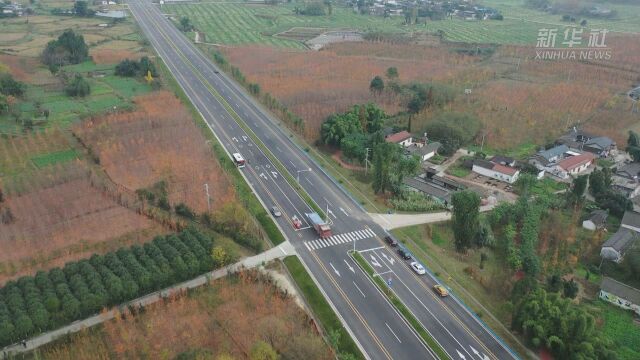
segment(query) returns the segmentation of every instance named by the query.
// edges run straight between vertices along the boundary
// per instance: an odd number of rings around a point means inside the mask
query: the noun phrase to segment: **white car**
[[[420,264],[416,262],[411,262],[410,265],[413,270],[419,275],[424,275],[426,272],[425,268]]]

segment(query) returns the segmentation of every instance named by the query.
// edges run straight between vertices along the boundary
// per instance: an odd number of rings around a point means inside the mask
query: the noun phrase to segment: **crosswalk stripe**
[[[330,237],[326,238],[321,238],[314,240],[303,242],[309,251],[317,250],[323,248],[337,245],[355,241],[372,237],[375,237],[375,232],[368,228],[361,230],[357,230],[345,233],[340,234],[336,234]]]

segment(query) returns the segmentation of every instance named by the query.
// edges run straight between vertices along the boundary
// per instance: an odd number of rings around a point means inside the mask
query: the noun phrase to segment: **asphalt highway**
[[[348,255],[349,250],[357,249],[415,316],[444,349],[451,359],[512,359],[516,356],[454,296],[442,298],[433,292],[432,286],[438,282],[432,274],[418,275],[391,249],[382,242],[387,232],[375,223],[363,209],[291,139],[290,132],[275,118],[213,63],[162,14],[158,6],[146,0],[127,0],[129,8],[150,42],[222,145],[230,153],[240,152],[248,162],[241,172],[266,208],[278,207],[283,215],[275,219],[279,227],[294,246],[302,261],[364,354],[370,359],[435,359],[433,353]],[[319,240],[305,214],[313,211],[297,193],[256,141],[261,142],[282,165],[291,176],[328,215],[334,236]],[[304,223],[301,229],[295,229],[292,222],[294,215]]]

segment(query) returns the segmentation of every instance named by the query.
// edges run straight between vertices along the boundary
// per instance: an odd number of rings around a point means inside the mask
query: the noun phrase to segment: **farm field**
[[[304,7],[303,3],[274,6],[264,5],[210,2],[198,4],[183,4],[165,5],[163,9],[179,18],[185,16],[189,18],[198,30],[206,34],[208,43],[231,45],[245,45],[252,44],[299,49],[304,47],[303,43],[272,35],[284,32],[292,28],[354,29],[366,32],[378,32],[410,34],[415,32],[430,33],[443,32],[445,40],[454,42],[535,45],[538,32],[542,23],[563,26],[559,16],[521,7],[521,0],[491,0],[485,4],[504,10],[505,20],[467,21],[456,18],[436,21],[429,21],[415,25],[405,26],[403,17],[384,18],[379,16],[358,15],[350,8],[334,6],[332,15],[322,16],[306,16],[294,14],[294,7]],[[606,29],[618,32],[629,32],[640,33],[640,26],[637,21],[640,11],[640,6],[619,6],[619,18],[606,22]],[[600,28],[605,25],[600,21],[594,20],[587,23],[588,28]]]
[[[105,20],[37,15],[28,18],[0,19],[0,26],[13,36],[0,36],[0,71],[8,72],[26,85],[25,95],[18,97],[12,112],[0,116],[0,187],[5,198],[0,204],[0,247],[4,250],[0,256],[0,283],[98,253],[103,253],[122,246],[147,242],[155,236],[173,230],[175,225],[169,215],[148,214],[135,190],[162,182],[167,185],[169,207],[182,202],[198,213],[208,210],[203,185],[208,182],[213,200],[211,209],[216,211],[235,200],[235,194],[217,160],[184,105],[168,92],[154,92],[152,97],[147,96],[155,89],[140,79],[114,76],[115,65],[125,58],[136,59],[148,53],[131,19],[108,27],[97,27]],[[59,71],[71,77],[80,73],[91,85],[91,94],[83,99],[66,96],[61,78],[54,76],[38,58],[47,41],[55,38],[67,28],[72,28],[85,37],[92,59],[76,65],[63,66]],[[230,252],[243,255],[252,252],[221,236]],[[91,128],[90,124],[100,124],[100,128]],[[162,99],[157,107],[152,100]],[[82,139],[72,132],[82,133]]]
[[[640,328],[635,320],[632,312],[624,310],[601,300],[595,300],[594,307],[600,312],[602,323],[602,330],[603,336],[609,339],[619,346],[618,355],[619,359],[624,360],[632,360],[640,357]]]
[[[305,138],[310,141],[318,139],[320,126],[329,114],[346,111],[354,105],[369,102],[376,102],[384,108],[387,113],[392,114],[402,110],[400,99],[386,93],[380,96],[374,96],[369,90],[369,83],[374,76],[383,75],[388,67],[394,66],[398,68],[400,82],[439,80],[446,81],[455,77],[457,82],[477,75],[472,73],[477,66],[478,61],[468,56],[453,54],[446,48],[430,47],[418,47],[406,44],[394,44],[363,42],[334,44],[319,52],[293,52],[264,47],[236,47],[223,50],[230,63],[240,68],[249,81],[259,83],[261,88],[273,95],[295,113],[305,120]]]
[[[134,79],[117,77],[113,75],[114,66],[124,58],[136,59],[146,54],[145,50],[139,39],[129,37],[136,34],[136,27],[130,19],[114,26],[104,27],[97,26],[105,21],[98,19],[38,15],[29,17],[29,23],[23,18],[12,18],[0,19],[0,25],[3,29],[3,37],[0,37],[0,61],[17,79],[27,84],[26,95],[17,103],[21,112],[20,120],[6,114],[0,116],[0,134],[15,135],[22,132],[22,120],[31,119],[35,130],[54,127],[67,128],[84,117],[116,109],[127,109],[132,107],[131,97],[151,92],[151,87],[147,84]],[[76,73],[83,75],[89,82],[92,90],[90,95],[82,99],[72,99],[66,96],[62,83],[38,59],[47,42],[53,39],[67,27],[82,34],[89,47],[89,54],[93,59],[77,65],[64,66],[61,70],[72,76]],[[44,109],[49,111],[49,117],[42,116]]]
[[[218,210],[235,198],[234,189],[207,145],[204,138],[190,119],[190,114],[175,96],[167,91],[159,91],[152,94],[135,98],[136,111],[124,112],[89,119],[74,127],[73,132],[86,144],[92,148],[100,163],[111,179],[131,191],[150,187],[161,180],[167,184],[168,199],[171,204],[185,203],[198,213],[207,211],[207,202],[204,190],[204,184],[209,184],[209,190],[212,201],[211,211]]]
[[[321,123],[332,113],[344,111],[355,104],[375,101],[391,115],[406,109],[406,99],[399,98],[390,91],[375,97],[369,90],[369,82],[375,75],[383,75],[388,67],[395,66],[398,70],[400,83],[433,81],[453,86],[459,92],[455,100],[444,109],[420,113],[413,119],[414,130],[417,134],[440,111],[452,110],[475,114],[482,122],[486,138],[485,146],[495,150],[522,153],[519,149],[524,146],[529,152],[553,139],[571,126],[579,125],[591,131],[611,137],[619,143],[625,143],[628,130],[638,130],[638,115],[631,112],[631,103],[624,94],[640,77],[640,73],[633,63],[637,64],[640,47],[640,36],[611,36],[610,43],[615,55],[608,63],[567,61],[540,61],[534,59],[535,51],[532,47],[500,46],[489,57],[475,57],[455,54],[456,45],[417,46],[413,44],[370,42],[334,44],[318,52],[295,52],[263,47],[238,47],[222,49],[231,64],[238,66],[249,81],[257,83],[305,121],[305,139],[311,142],[317,140]],[[464,96],[463,89],[471,89],[471,94]]]
[[[285,295],[267,279],[255,272],[246,272],[215,281],[211,284],[188,294],[169,299],[165,302],[152,305],[140,314],[126,314],[97,328],[83,331],[60,340],[41,349],[25,358],[66,359],[72,358],[87,359],[126,358],[166,358],[221,359],[225,356],[235,359],[247,358],[258,341],[267,342],[282,358],[323,360],[333,358],[330,349],[317,332],[309,318],[295,303],[294,299]]]
[[[640,16],[640,6],[629,4],[615,4],[611,2],[607,2],[603,6],[617,12],[617,16],[610,20],[587,18],[589,28],[596,29],[606,29],[616,32],[625,32],[640,33],[640,23],[637,21]],[[506,20],[518,20],[544,24],[555,24],[563,26],[567,24],[561,21],[561,14],[554,15],[545,12],[527,8],[523,6],[523,1],[519,0],[483,0],[482,4],[501,10]]]

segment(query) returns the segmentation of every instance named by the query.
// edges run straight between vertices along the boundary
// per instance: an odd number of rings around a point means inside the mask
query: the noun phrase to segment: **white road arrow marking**
[[[460,351],[456,350],[458,355],[459,355],[460,358],[464,360],[466,359],[465,357]]]
[[[341,206],[340,209],[341,213],[342,211],[346,216],[350,216],[349,215]]]
[[[278,173],[274,171],[271,171],[273,177],[276,178],[277,178]]]
[[[232,140],[235,140],[233,141],[238,142],[238,139],[235,137],[233,137]]]
[[[336,219],[337,219],[337,217],[333,212],[332,210],[328,209],[327,210],[328,214],[332,216]]]
[[[340,277],[341,277],[341,276],[338,270],[334,267],[332,263],[331,262],[329,263],[332,268],[336,274]]]
[[[261,173],[258,175],[266,180],[268,179],[266,175],[263,173]]]
[[[245,143],[248,139],[248,137],[243,135],[242,138],[244,142],[245,140]]]
[[[477,350],[470,345],[471,346],[469,346],[473,353],[481,359],[484,360],[490,360],[488,356],[483,353],[482,354]]]
[[[355,269],[348,263],[346,259],[343,259],[343,260],[351,272],[352,271],[354,273],[355,273]]]
[[[392,258],[388,256],[384,253],[382,253],[382,255],[392,266],[394,263],[396,261]]]
[[[382,267],[381,264],[380,264],[375,256],[371,255],[371,261],[372,265],[379,267]]]

